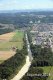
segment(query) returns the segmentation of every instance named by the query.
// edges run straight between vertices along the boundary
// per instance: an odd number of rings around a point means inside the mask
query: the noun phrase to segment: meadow
[[[11,57],[15,55],[16,53],[16,49],[17,49],[21,50],[23,47],[23,40],[24,32],[16,30],[16,31],[13,32],[0,35],[0,63],[4,61],[5,60],[6,60]]]
[[[53,66],[47,66],[43,67],[39,67],[43,69],[43,73],[45,74],[45,73],[49,75],[48,79],[46,80],[53,80]]]

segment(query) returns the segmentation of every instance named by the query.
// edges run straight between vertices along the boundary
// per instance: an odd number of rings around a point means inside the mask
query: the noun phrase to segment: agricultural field
[[[8,33],[0,35],[0,42],[5,41],[9,41],[15,34],[15,32],[12,32]]]
[[[22,49],[23,45],[23,40],[24,32],[16,30],[16,31],[13,32],[0,35],[0,63],[1,63],[5,60],[6,60],[11,57],[15,55],[16,53],[16,49]]]

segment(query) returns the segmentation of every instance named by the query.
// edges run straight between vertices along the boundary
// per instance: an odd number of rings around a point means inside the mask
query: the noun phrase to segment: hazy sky
[[[0,10],[12,10],[17,9],[15,10],[26,9],[53,9],[53,0],[0,0]]]

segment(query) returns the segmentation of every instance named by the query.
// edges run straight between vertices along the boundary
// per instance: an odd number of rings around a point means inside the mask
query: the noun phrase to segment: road
[[[24,65],[16,76],[12,79],[10,80],[21,80],[23,76],[27,73],[31,64],[33,57],[32,59],[32,54],[30,48],[30,42],[29,44],[27,33],[26,34],[26,38],[27,46],[28,56],[26,57],[26,61],[25,65]]]
[[[27,73],[31,64],[30,60],[29,62],[29,57],[27,55],[26,59],[26,63],[25,64],[21,69],[17,75],[12,79],[10,80],[21,80],[22,78],[25,74],[26,73]]]
[[[27,34],[26,32],[26,37],[27,47],[28,55],[31,62],[33,60],[32,53],[30,47],[30,43],[29,43]]]

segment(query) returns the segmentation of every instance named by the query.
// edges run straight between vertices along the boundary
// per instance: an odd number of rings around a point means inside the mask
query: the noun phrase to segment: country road
[[[28,55],[31,62],[33,60],[32,53],[30,47],[30,43],[29,43],[27,34],[26,32],[26,37],[27,47]]]
[[[26,35],[26,40],[27,46],[28,56],[26,57],[26,61],[25,65],[24,65],[16,76],[12,79],[10,80],[21,80],[23,76],[27,73],[31,64],[31,62],[33,58],[32,59],[32,54],[30,48],[30,42],[29,44],[27,33],[26,33],[25,37]]]
[[[10,80],[18,80],[22,79],[22,77],[26,74],[24,73],[28,72],[29,66],[30,68],[31,62],[29,61],[29,57],[27,55],[26,59],[26,63],[25,64],[21,69],[17,75],[12,79]]]

